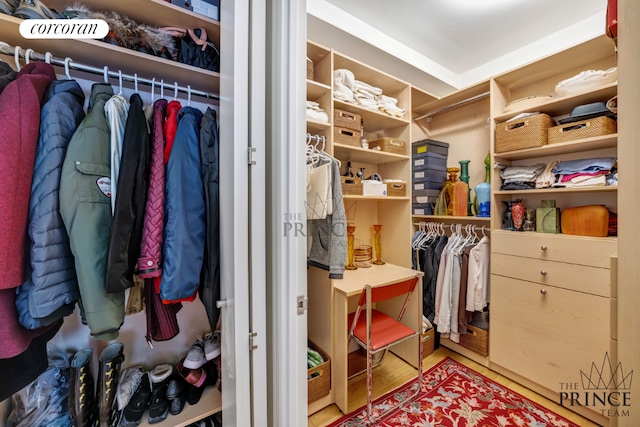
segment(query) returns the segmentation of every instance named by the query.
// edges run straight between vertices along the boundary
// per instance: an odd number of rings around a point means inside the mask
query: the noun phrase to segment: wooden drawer
[[[500,276],[491,275],[491,310],[490,361],[559,394],[561,383],[577,383],[582,386],[580,371],[590,372],[592,363],[601,364],[606,351],[610,348],[609,326],[610,318],[610,303],[608,298],[523,281]]]
[[[610,270],[603,268],[598,268],[580,265],[500,254],[493,254],[491,260],[491,273],[499,275],[567,289],[607,297],[611,296],[610,287]]]
[[[509,231],[496,231],[492,233],[491,252],[496,253],[555,261],[609,269],[610,265],[610,257],[617,252],[617,238],[599,238],[529,232],[521,233]]]

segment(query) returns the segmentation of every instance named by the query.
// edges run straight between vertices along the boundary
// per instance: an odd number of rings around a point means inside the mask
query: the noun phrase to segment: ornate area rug
[[[448,357],[424,373],[421,394],[413,401],[392,412],[374,425],[384,427],[407,426],[414,427],[486,427],[491,426],[540,427],[547,426],[580,427],[565,418],[455,361]],[[382,412],[391,405],[405,400],[415,392],[417,380],[404,385],[374,401],[374,411]],[[347,427],[366,426],[366,405],[333,423],[328,427]]]

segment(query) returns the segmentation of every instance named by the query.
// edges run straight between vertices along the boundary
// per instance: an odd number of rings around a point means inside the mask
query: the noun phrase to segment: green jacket
[[[111,194],[110,171],[110,135],[103,105],[114,95],[110,84],[93,84],[87,115],[81,123],[69,143],[62,170],[60,189],[60,211],[68,233],[73,254],[80,292],[82,318],[88,325],[93,336],[98,339],[111,340],[118,336],[118,331],[124,320],[124,292],[106,293],[106,283],[107,259],[112,222],[110,199]]]

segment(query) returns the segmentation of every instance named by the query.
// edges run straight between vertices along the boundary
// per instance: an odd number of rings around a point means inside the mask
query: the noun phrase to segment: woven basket
[[[488,356],[489,348],[488,330],[478,328],[471,325],[467,325],[467,334],[461,334],[459,344],[464,347],[469,349],[480,355],[484,356]]]
[[[358,131],[351,129],[342,128],[334,125],[334,143],[346,144],[347,145],[360,146],[360,135]]]
[[[338,109],[334,109],[334,125],[342,128],[360,131],[361,123],[361,116],[357,114],[342,110]]]
[[[551,144],[611,134],[617,132],[617,122],[606,115],[586,120],[575,122],[553,127],[548,130],[548,143]]]
[[[319,352],[325,361],[325,362],[314,368],[308,369],[308,403],[314,402],[330,393],[331,363],[329,356],[317,346],[311,342],[309,342],[309,347]]]
[[[313,80],[314,78],[314,65],[313,61],[309,58],[307,56],[306,61],[306,78],[310,80]]]
[[[397,138],[385,137],[369,142],[369,148],[372,149],[376,147],[380,147],[380,150],[384,152],[399,154],[403,155],[407,155],[407,145],[404,141]]]
[[[406,182],[386,181],[385,182],[387,185],[387,196],[394,197],[404,197],[406,194]]]
[[[495,146],[495,152],[498,153],[511,151],[542,146],[547,144],[548,136],[548,129],[555,124],[554,120],[547,114],[542,113],[537,115],[525,117],[518,120],[513,120],[496,125]]]
[[[362,184],[360,179],[351,177],[341,176],[341,184],[343,196],[348,195],[362,195],[363,191],[362,190]]]

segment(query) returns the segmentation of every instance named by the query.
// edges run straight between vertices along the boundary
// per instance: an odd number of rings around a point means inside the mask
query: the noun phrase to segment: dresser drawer
[[[599,238],[553,234],[526,232],[517,232],[496,230],[492,233],[491,252],[496,253],[555,261],[609,269],[611,256],[617,253],[617,238]]]
[[[593,362],[601,363],[610,346],[609,328],[610,316],[610,303],[608,298],[537,284],[500,276],[491,275],[490,347],[490,361],[532,381],[552,391],[559,392],[561,383],[582,384],[580,371],[589,372]]]
[[[493,254],[491,260],[491,273],[494,274],[557,287],[608,297],[610,296],[610,285],[611,275],[609,269],[592,267],[580,265],[500,254]]]

